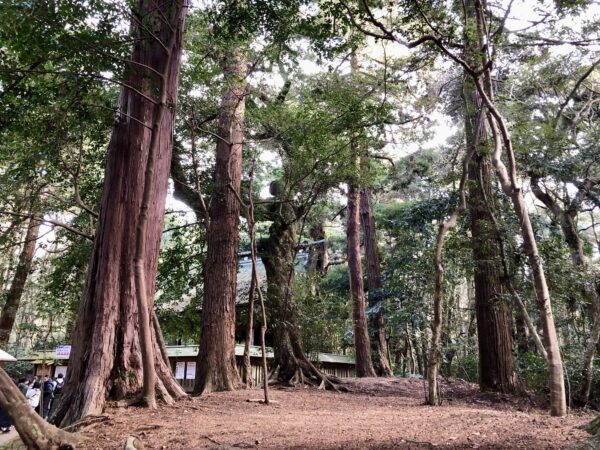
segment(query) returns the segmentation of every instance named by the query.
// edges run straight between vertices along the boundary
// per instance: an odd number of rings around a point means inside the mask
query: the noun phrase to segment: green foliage
[[[353,343],[350,332],[352,328],[351,319],[351,305],[347,293],[349,288],[347,270],[343,267],[338,266],[331,269],[325,278],[321,279],[317,276],[304,274],[298,277],[294,286],[294,297],[298,305],[299,313],[299,327],[306,353],[331,352],[337,352],[348,349]]]
[[[205,254],[205,243],[203,229],[198,225],[187,226],[179,220],[167,221],[165,228],[167,231],[163,236],[157,276],[157,294],[155,302],[155,307],[166,342],[182,340],[186,342],[197,342],[200,319],[198,312],[202,297],[202,266]]]
[[[3,368],[6,372],[13,380],[17,380],[22,377],[32,374],[34,367],[30,362],[26,361],[19,361],[17,362],[6,363]]]

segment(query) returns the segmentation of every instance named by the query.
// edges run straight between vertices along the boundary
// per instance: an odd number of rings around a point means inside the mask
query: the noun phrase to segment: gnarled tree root
[[[312,362],[305,358],[295,358],[294,361],[295,369],[292,376],[287,379],[281,376],[282,373],[288,373],[292,371],[281,371],[281,366],[277,365],[269,372],[269,385],[285,385],[289,386],[306,385],[316,386],[319,389],[332,390],[338,392],[347,392],[348,390],[343,384],[342,380],[337,377],[324,374]]]

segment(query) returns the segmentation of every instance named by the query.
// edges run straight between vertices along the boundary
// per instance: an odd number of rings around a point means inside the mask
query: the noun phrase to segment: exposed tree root
[[[106,415],[99,416],[89,416],[78,421],[70,425],[63,428],[63,430],[68,431],[75,431],[81,428],[97,423],[104,422],[110,420],[110,417]]]
[[[347,392],[348,390],[345,386],[341,386],[342,382],[338,377],[327,375],[320,371],[312,362],[305,358],[300,358],[294,357],[292,364],[296,366],[292,376],[286,379],[279,374],[291,372],[286,370],[282,372],[280,363],[269,373],[269,385],[276,385],[293,386],[304,385],[316,386],[319,389],[332,390],[338,392]]]

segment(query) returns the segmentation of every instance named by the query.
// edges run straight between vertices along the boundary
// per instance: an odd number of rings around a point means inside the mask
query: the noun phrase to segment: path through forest
[[[479,393],[476,385],[460,381],[443,383],[444,405],[440,407],[424,406],[423,380],[402,378],[384,379],[351,379],[346,385],[351,392],[346,393],[322,392],[313,388],[273,389],[271,396],[278,404],[267,406],[247,400],[260,398],[261,390],[215,393],[185,401],[173,407],[162,406],[154,414],[139,408],[107,410],[109,420],[89,426],[84,432],[89,438],[83,449],[121,449],[127,435],[139,436],[148,449],[235,448],[389,449],[468,448],[493,449],[546,449],[563,448],[588,436],[578,426],[591,420],[592,414],[576,412],[565,418],[551,418],[546,410],[538,408],[530,400],[497,394]]]

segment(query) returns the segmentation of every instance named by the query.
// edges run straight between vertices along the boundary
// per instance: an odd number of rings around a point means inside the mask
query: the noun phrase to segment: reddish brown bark
[[[74,329],[70,364],[64,390],[53,420],[64,426],[88,415],[101,413],[107,398],[121,399],[139,393],[142,383],[142,367],[134,283],[135,234],[143,195],[145,171],[154,124],[156,107],[160,100],[156,97],[157,73],[162,73],[168,59],[164,48],[172,33],[176,33],[173,55],[169,62],[167,90],[170,107],[158,129],[157,148],[148,212],[148,226],[145,238],[145,252],[146,294],[149,299],[154,298],[156,272],[172,148],[172,136],[184,17],[187,9],[180,0],[163,2],[158,10],[153,2],[139,0],[136,15],[153,18],[158,29],[153,30],[153,37],[148,36],[146,25],[141,26],[134,20],[133,27],[137,36],[132,52],[131,59],[120,93],[120,108],[109,145],[100,215],[85,290]],[[153,325],[151,338],[154,349],[154,362],[157,378],[157,389],[166,402],[185,395],[162,357],[156,325]]]
[[[365,253],[365,264],[369,307],[377,310],[371,317],[369,321],[369,325],[372,331],[373,338],[371,342],[372,354],[374,368],[378,376],[392,376],[392,370],[388,357],[388,353],[384,315],[383,307],[381,303],[383,299],[381,291],[382,285],[382,280],[379,256],[377,246],[376,226],[373,211],[371,190],[366,188],[361,190],[361,221]]]
[[[347,255],[351,297],[352,302],[353,325],[356,360],[356,376],[361,377],[375,376],[371,355],[371,349],[365,309],[366,305],[364,293],[363,276],[362,270],[359,233],[360,225],[360,190],[351,184],[348,190],[347,212],[348,214],[346,235],[347,245]]]
[[[466,146],[476,150],[468,166],[468,201],[474,269],[475,301],[479,355],[479,381],[481,390],[496,390],[504,392],[513,392],[521,389],[515,368],[509,309],[503,296],[502,263],[494,216],[492,169],[487,128],[484,124],[476,125],[481,105],[481,100],[469,75],[465,73],[465,79],[463,88]],[[479,60],[477,36],[467,29],[464,34],[464,60],[476,67]],[[466,2],[466,23],[474,27],[476,20],[472,2]],[[477,134],[473,133],[477,126]]]
[[[247,72],[245,57],[241,48],[235,48],[224,59],[223,71],[227,87],[221,101],[216,152],[215,183],[210,205],[210,222],[207,235],[207,255],[204,271],[204,297],[201,321],[202,325],[195,386],[194,392],[200,394],[214,391],[233,390],[241,385],[235,359],[235,307],[237,280],[237,262],[238,230],[240,206],[238,200],[240,190],[242,155],[244,135],[243,131]]]
[[[356,376],[361,377],[375,376],[371,353],[371,348],[366,315],[366,305],[364,291],[363,276],[360,247],[360,188],[354,179],[348,183],[346,236],[347,252],[347,260],[349,276],[350,291],[352,302],[353,325],[356,367]],[[351,143],[351,151],[355,169],[359,172],[361,165],[361,159],[359,149],[354,139]],[[353,76],[357,76],[359,72],[359,63],[355,47],[351,54],[351,72]]]
[[[23,245],[12,282],[0,315],[0,349],[6,349],[9,341],[24,290],[28,275],[31,269],[38,235],[40,222],[32,216],[29,221]]]
[[[563,416],[567,413],[563,366],[556,329],[553,316],[548,286],[546,281],[544,268],[539,253],[535,236],[524,197],[522,188],[517,180],[517,168],[512,139],[505,119],[495,104],[490,66],[489,55],[485,50],[485,46],[487,5],[485,1],[470,1],[465,4],[465,19],[468,25],[467,31],[474,33],[474,40],[477,44],[479,63],[469,73],[483,104],[487,110],[486,116],[493,135],[494,147],[492,162],[504,193],[510,198],[520,226],[523,244],[530,265],[544,336],[549,371],[551,414],[555,416]],[[506,151],[507,167],[501,157],[503,149]],[[476,71],[481,67],[485,68],[480,72]]]
[[[503,297],[503,288],[500,256],[495,234],[495,227],[486,203],[487,198],[491,202],[492,197],[491,166],[489,157],[476,155],[469,166],[469,210],[471,233],[471,244],[475,265],[474,276],[479,355],[479,381],[481,390],[497,390],[503,392],[513,392],[519,390],[520,386],[514,363],[512,333],[511,335],[509,309]]]

